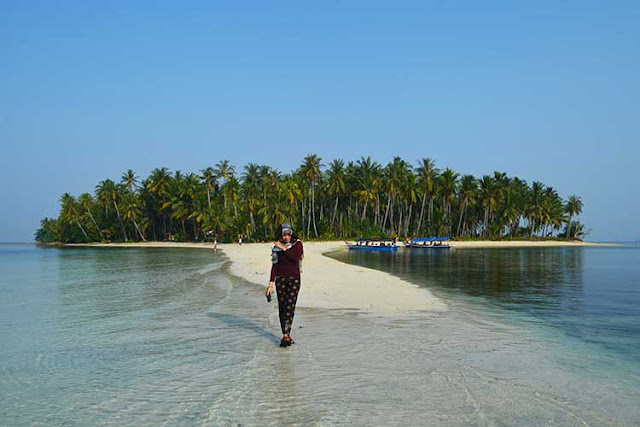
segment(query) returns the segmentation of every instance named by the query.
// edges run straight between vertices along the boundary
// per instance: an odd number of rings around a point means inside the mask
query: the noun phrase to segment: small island
[[[317,154],[306,155],[296,170],[285,174],[268,165],[248,164],[239,172],[227,159],[196,173],[171,172],[166,166],[154,169],[148,177],[141,180],[133,170],[126,171],[117,182],[108,178],[96,184],[94,194],[62,195],[58,218],[44,218],[35,234],[36,241],[42,243],[144,242],[153,241],[200,242],[216,240],[220,242],[239,241],[251,242],[270,241],[275,224],[289,220],[306,240],[337,240],[362,236],[404,238],[420,236],[450,236],[455,240],[481,241],[494,240],[502,241],[525,240],[580,241],[587,233],[585,225],[576,219],[584,207],[580,197],[572,195],[564,200],[553,187],[538,181],[530,183],[502,172],[477,177],[456,172],[449,168],[440,169],[433,158],[422,158],[414,165],[397,156],[384,166],[365,156],[355,161],[333,160],[325,165]]]

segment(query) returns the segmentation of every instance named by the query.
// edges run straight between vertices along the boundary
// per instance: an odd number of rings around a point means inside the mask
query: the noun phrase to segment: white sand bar
[[[349,310],[353,309],[369,313],[383,315],[403,315],[421,311],[437,311],[446,310],[446,305],[429,291],[382,271],[346,264],[324,256],[323,253],[341,249],[346,250],[345,242],[304,242],[305,256],[303,263],[302,284],[297,306],[303,307]],[[270,255],[271,243],[252,243],[243,245],[233,244],[219,244],[219,249],[231,259],[230,271],[234,275],[256,284],[267,286],[271,267]],[[523,247],[580,246],[599,245],[591,243],[543,241],[539,242],[531,241],[475,242],[453,242],[454,248],[495,247]],[[135,247],[172,247],[213,249],[211,243],[140,242],[136,243],[86,244],[76,246]]]
[[[331,309],[354,309],[374,314],[389,315],[402,315],[417,311],[446,310],[446,305],[427,290],[381,271],[346,264],[324,256],[323,253],[342,248],[346,249],[344,242],[304,242],[305,257],[303,262],[301,288],[297,306]],[[272,244],[245,244],[241,245],[222,245],[223,252],[232,260],[231,273],[251,282],[267,286],[271,267],[270,254]]]

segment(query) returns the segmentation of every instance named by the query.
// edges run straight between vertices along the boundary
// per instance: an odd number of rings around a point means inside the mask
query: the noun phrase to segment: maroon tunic
[[[288,250],[276,252],[278,257],[278,263],[272,265],[270,276],[270,281],[275,281],[275,276],[300,278],[300,261],[303,255],[303,246],[302,242],[298,240]]]

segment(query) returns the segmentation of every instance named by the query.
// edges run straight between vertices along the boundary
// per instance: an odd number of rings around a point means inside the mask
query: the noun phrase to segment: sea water
[[[344,252],[331,254],[346,261],[386,270],[434,290],[451,307],[447,312],[400,317],[378,317],[351,310],[322,310],[300,307],[296,312],[292,334],[297,343],[285,350],[278,347],[280,337],[276,303],[266,303],[263,288],[230,275],[225,255],[208,250],[117,248],[48,249],[29,245],[0,245],[0,425],[390,425],[468,425],[473,424],[534,425],[634,425],[639,418],[640,393],[633,326],[638,270],[629,265],[627,288],[611,288],[594,279],[595,271],[608,270],[597,277],[610,277],[621,270],[604,261],[621,261],[610,253],[541,252],[531,258],[553,258],[552,268],[533,268],[525,255],[483,251],[432,255],[407,253],[353,256]],[[514,277],[516,258],[520,260],[520,286]],[[605,299],[613,292],[620,305]]]

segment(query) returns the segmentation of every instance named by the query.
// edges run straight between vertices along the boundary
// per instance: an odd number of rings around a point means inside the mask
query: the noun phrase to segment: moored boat
[[[374,238],[370,239],[360,238],[354,243],[346,242],[349,250],[379,251],[389,251],[387,252],[397,251],[396,239],[388,238]]]
[[[450,237],[424,237],[422,238],[412,238],[409,242],[405,242],[405,247],[409,248],[428,249],[446,249],[451,248],[451,244],[449,243]]]

